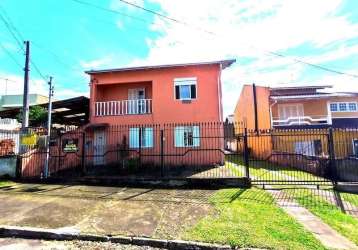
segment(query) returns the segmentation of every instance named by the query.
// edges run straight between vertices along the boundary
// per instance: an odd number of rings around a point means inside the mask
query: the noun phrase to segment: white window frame
[[[330,112],[358,112],[358,103],[356,102],[351,102],[347,101],[349,102],[331,102],[329,106],[330,110]],[[333,104],[337,105],[337,110],[335,111],[331,110],[331,105]],[[340,104],[345,104],[347,108],[346,110],[341,110],[340,108]],[[351,105],[349,104],[355,104],[356,108],[356,110],[351,110],[349,106]]]
[[[141,140],[141,148],[153,148],[154,146],[154,135],[153,128],[151,127],[131,127],[129,130],[129,148],[133,149],[135,148],[139,148],[139,140]],[[141,135],[143,136],[140,138],[132,138],[133,134],[134,134],[139,137],[139,130],[142,130]],[[150,135],[150,140],[146,139],[148,135],[149,137]]]
[[[176,126],[174,130],[174,146],[179,148],[184,147],[182,148],[193,147],[200,147],[200,126],[196,125],[192,125],[194,126]],[[189,133],[190,131],[192,134],[192,144],[190,144],[189,145],[188,140],[189,139],[185,140],[185,133]]]
[[[289,118],[285,116],[287,115],[283,115],[286,117],[282,117],[281,113],[281,109],[283,109],[287,107],[290,107],[295,106],[297,110],[297,116],[294,117],[299,117],[304,116],[304,105],[301,103],[289,103],[285,104],[278,104],[278,116],[280,120],[284,120]],[[300,113],[301,110],[302,112],[302,114],[298,114]],[[284,112],[285,114],[285,111]]]
[[[197,77],[188,77],[186,78],[174,78],[174,99],[177,100],[194,100],[198,98]],[[180,86],[190,86],[189,90],[190,92],[190,98],[182,98],[180,95]],[[195,98],[191,98],[192,95],[191,90],[191,86],[194,85],[195,85],[196,93]],[[178,99],[176,99],[176,86],[179,86],[179,94],[180,98]]]

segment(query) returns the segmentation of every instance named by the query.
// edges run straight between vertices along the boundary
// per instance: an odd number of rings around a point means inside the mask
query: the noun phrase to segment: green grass
[[[303,190],[292,191],[294,196],[296,200],[300,204],[305,207],[314,214],[320,218],[327,224],[346,237],[358,245],[358,220],[348,214],[343,213],[340,209],[333,205],[328,202],[318,195],[307,189]],[[306,201],[314,199],[314,203],[310,204]],[[346,197],[345,200],[350,198]],[[285,192],[290,192],[289,190]]]
[[[14,183],[15,182],[4,180],[0,180],[0,187],[13,185]]]
[[[357,207],[358,207],[358,194],[354,194],[348,193],[340,192],[341,197],[347,202],[348,202],[353,205]]]
[[[276,164],[266,161],[250,161],[250,173],[259,180],[276,180],[287,181],[287,175],[293,179],[309,181],[328,181],[322,177],[319,177],[307,172],[291,167],[287,167]],[[230,162],[234,163],[238,165],[244,169],[244,161],[242,157],[227,157],[228,165]]]
[[[216,213],[210,215],[204,218],[195,226],[185,233],[184,238],[190,240],[196,240],[214,243],[229,244],[233,246],[277,249],[324,249],[324,247],[308,232],[297,222],[276,205],[270,194],[262,190],[254,188],[250,189],[226,189],[216,192],[210,201],[215,207]]]

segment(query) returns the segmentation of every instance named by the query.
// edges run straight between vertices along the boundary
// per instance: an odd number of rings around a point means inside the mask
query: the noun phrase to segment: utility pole
[[[29,41],[25,41],[25,60],[24,77],[24,81],[23,100],[23,108],[22,113],[23,111],[22,118],[22,130],[25,130],[29,125],[29,71],[30,51],[30,45]]]
[[[47,178],[49,175],[49,165],[50,149],[50,145],[51,129],[52,115],[51,117],[52,111],[52,97],[54,92],[54,88],[52,85],[52,81],[53,77],[50,76],[48,84],[49,84],[49,89],[48,108],[48,113],[47,130],[46,149],[46,157],[44,173],[44,177]]]

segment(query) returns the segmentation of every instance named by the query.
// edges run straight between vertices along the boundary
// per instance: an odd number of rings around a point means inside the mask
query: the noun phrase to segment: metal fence
[[[87,127],[86,129],[78,128],[54,129],[51,134],[50,147],[49,170],[50,176],[65,177],[90,176],[95,177],[122,178],[162,178],[175,179],[194,178],[198,179],[211,178],[223,179],[228,178],[250,178],[253,183],[276,184],[306,184],[336,182],[358,182],[358,128],[334,129],[279,129],[256,131],[245,128],[244,123],[211,123],[158,124],[111,126],[99,125]],[[18,154],[14,151],[13,155],[17,156],[17,175],[26,178],[37,178],[43,175],[46,156],[45,144],[41,138],[46,134],[44,130],[32,130],[38,136],[36,144],[21,149]]]

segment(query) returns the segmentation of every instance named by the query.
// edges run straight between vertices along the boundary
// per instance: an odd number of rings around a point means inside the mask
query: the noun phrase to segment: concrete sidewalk
[[[84,233],[88,233],[108,235],[133,235],[167,239],[178,238],[185,229],[197,223],[199,219],[214,210],[207,200],[214,191],[204,190],[184,190],[174,189],[170,190],[105,187],[93,186],[72,186],[28,184],[17,184],[0,188],[0,198],[2,202],[0,209],[0,225],[26,226],[46,228],[67,228]]]

